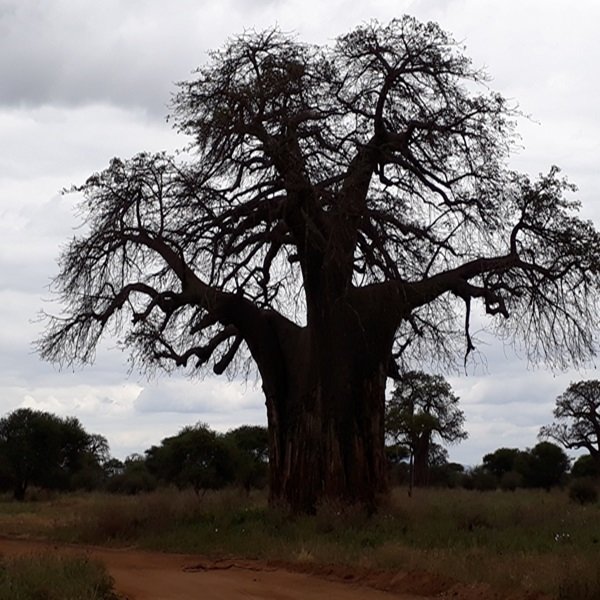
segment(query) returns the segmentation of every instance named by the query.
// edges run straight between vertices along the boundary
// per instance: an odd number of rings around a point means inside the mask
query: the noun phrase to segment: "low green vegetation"
[[[0,559],[0,600],[116,600],[118,596],[114,595],[112,580],[103,566],[84,557],[60,556],[41,554]]]

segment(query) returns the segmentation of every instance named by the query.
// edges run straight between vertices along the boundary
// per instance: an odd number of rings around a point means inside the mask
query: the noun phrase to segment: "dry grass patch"
[[[43,554],[0,559],[0,600],[118,600],[114,593],[112,580],[102,564],[84,557],[68,557]]]
[[[132,544],[152,549],[196,553],[211,557],[232,557],[289,561],[312,565],[331,564],[396,571],[426,571],[468,582],[485,582],[505,590],[522,588],[550,593],[562,600],[600,598],[600,579],[597,559],[600,548],[600,506],[570,503],[567,492],[555,491],[551,493],[523,490],[512,492],[481,492],[433,489],[416,491],[412,498],[408,498],[405,490],[395,490],[378,514],[371,517],[357,507],[326,503],[320,506],[315,516],[292,516],[284,507],[268,508],[265,494],[246,495],[237,490],[207,493],[203,498],[187,492],[167,490],[134,496],[95,494],[59,498],[47,504],[37,504],[35,514],[41,524],[49,514],[51,527],[40,528],[41,533],[58,539],[98,544]],[[0,504],[0,518],[6,513]]]

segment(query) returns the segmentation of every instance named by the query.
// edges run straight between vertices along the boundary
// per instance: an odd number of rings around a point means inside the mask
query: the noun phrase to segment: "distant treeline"
[[[447,461],[447,455],[443,448],[433,448],[430,457],[427,485],[437,486],[460,487],[482,491],[501,489],[510,491],[519,488],[541,488],[546,489],[567,484],[572,478],[595,478],[599,475],[594,462],[590,456],[579,457],[571,467],[570,460],[562,448],[550,442],[544,441],[524,451],[517,448],[501,448],[484,456],[482,464],[469,468],[457,463]],[[410,475],[408,460],[408,449],[389,445],[388,453],[393,483],[399,485],[408,484]]]
[[[0,420],[0,491],[11,491],[16,499],[23,500],[29,487],[33,486],[49,490],[103,490],[130,494],[152,490],[162,485],[174,485],[180,488],[193,488],[199,495],[209,489],[215,489],[230,485],[238,485],[247,490],[264,487],[268,480],[268,435],[265,426],[242,426],[223,434],[214,431],[204,424],[184,427],[177,435],[163,439],[160,445],[151,447],[142,454],[134,454],[121,461],[110,456],[107,440],[102,435],[87,433],[76,418],[62,418],[49,413],[23,408],[14,411]]]
[[[176,435],[164,439],[141,454],[132,454],[123,461],[110,456],[107,440],[101,435],[88,433],[75,417],[62,418],[49,413],[24,408],[16,410],[0,420],[0,491],[12,492],[16,499],[23,500],[30,486],[50,490],[103,490],[116,493],[134,494],[167,485],[193,489],[199,496],[207,490],[236,485],[248,491],[253,488],[265,488],[268,482],[268,433],[265,427],[244,425],[221,434],[202,423],[185,427]],[[599,476],[595,462],[588,456],[579,457],[570,470],[570,459],[559,446],[549,442],[541,442],[530,449],[502,448],[484,456],[481,465],[468,469],[457,463],[448,462],[445,449],[434,443],[430,445],[426,480],[420,484],[483,490],[497,489],[513,490],[519,487],[549,488],[566,483],[569,478],[591,478]],[[391,485],[408,485],[410,475],[408,446],[396,443],[387,447]]]

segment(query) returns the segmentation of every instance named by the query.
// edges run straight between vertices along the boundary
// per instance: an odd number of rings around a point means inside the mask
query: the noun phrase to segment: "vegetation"
[[[236,469],[236,481],[249,493],[251,488],[263,488],[267,486],[269,440],[267,428],[260,426],[250,426],[244,425],[229,431],[225,434],[224,439],[234,450]]]
[[[299,562],[305,565],[334,564],[352,566],[351,572],[357,574],[363,569],[385,569],[391,572],[417,570],[430,572],[467,582],[487,582],[506,591],[524,587],[557,595],[560,589],[588,589],[596,594],[563,596],[570,599],[600,598],[600,585],[597,580],[597,554],[600,541],[600,505],[572,503],[566,491],[521,490],[511,493],[499,491],[476,493],[462,489],[418,488],[410,499],[404,489],[395,489],[380,512],[370,517],[360,507],[322,503],[314,516],[294,516],[284,509],[268,508],[266,494],[254,491],[249,496],[238,489],[207,492],[200,501],[193,491],[164,490],[133,496],[100,495],[64,495],[50,503],[22,504],[0,502],[0,527],[6,532],[38,532],[58,540],[117,545],[136,545],[148,548],[199,554],[215,557],[241,557]]]
[[[0,501],[0,529],[8,535],[40,535],[62,541],[117,545],[136,545],[161,550],[191,552],[217,557],[228,556],[282,560],[317,566],[325,562],[345,565],[354,573],[375,569],[394,570],[424,570],[465,581],[486,582],[505,588],[527,587],[541,589],[563,598],[597,598],[600,588],[596,567],[596,550],[600,535],[596,484],[587,476],[586,457],[579,458],[579,478],[573,479],[567,491],[558,488],[566,483],[568,460],[560,447],[545,441],[527,450],[501,448],[485,456],[482,465],[465,472],[461,466],[447,462],[443,452],[436,452],[436,466],[430,468],[430,482],[438,488],[419,488],[411,500],[400,487],[383,501],[378,513],[370,515],[360,504],[321,502],[314,516],[292,515],[285,506],[267,508],[267,495],[253,489],[264,484],[268,439],[266,428],[243,426],[220,435],[203,424],[185,428],[142,454],[128,456],[123,462],[111,458],[102,462],[104,475],[99,487],[119,494],[55,495],[44,501],[44,489],[34,488],[28,495],[32,503]],[[408,457],[400,445],[390,449],[390,458],[399,468]],[[534,488],[556,488],[549,493]],[[30,576],[32,582],[44,579]]]
[[[157,489],[158,483],[148,468],[145,457],[139,454],[131,454],[119,467],[117,463],[112,463],[106,473],[106,489],[111,492],[132,495]]]
[[[477,489],[494,489],[499,486],[508,490],[513,490],[520,486],[529,487],[539,487],[548,489],[565,483],[570,461],[564,451],[558,446],[549,442],[540,442],[530,449],[524,451],[514,448],[501,448],[484,456],[482,465],[471,473],[473,480],[471,486]]]
[[[163,439],[160,446],[154,446],[146,451],[146,463],[149,470],[160,480],[166,483],[173,483],[182,489],[186,487],[192,487],[196,493],[204,492],[209,489],[218,489],[233,482],[235,475],[235,466],[233,454],[221,436],[204,424],[199,424],[192,427],[185,427],[175,436]]]
[[[420,487],[429,483],[429,466],[436,464],[433,440],[439,439],[447,443],[454,443],[466,438],[468,434],[464,429],[464,414],[458,407],[458,398],[453,393],[449,384],[443,377],[431,375],[421,372],[412,371],[402,374],[396,383],[395,389],[386,406],[385,421],[385,433],[395,444],[405,446],[409,449],[410,468],[410,483]]]
[[[326,47],[310,46],[276,30],[241,35],[216,52],[191,81],[181,84],[174,98],[172,118],[190,152],[173,156],[140,154],[128,160],[116,159],[76,189],[85,196],[80,209],[86,224],[64,250],[54,288],[65,307],[59,318],[51,318],[38,348],[44,358],[63,363],[90,361],[103,334],[117,330],[137,361],[148,368],[186,366],[193,372],[212,361],[218,375],[251,357],[261,377],[267,406],[271,497],[301,511],[314,511],[322,501],[359,502],[373,509],[387,482],[384,443],[385,382],[398,373],[398,364],[434,357],[447,362],[469,354],[476,344],[470,329],[472,303],[480,303],[490,319],[483,322],[508,340],[519,340],[530,359],[557,365],[580,363],[595,352],[593,332],[597,319],[600,238],[590,222],[577,218],[578,203],[566,197],[574,189],[554,168],[536,181],[507,169],[517,113],[501,95],[490,91],[485,73],[473,67],[460,46],[434,23],[424,24],[406,16],[384,25],[374,22],[360,26]]]
[[[600,467],[597,462],[589,455],[583,455],[578,457],[573,464],[571,471],[571,475],[576,478],[582,477],[595,478],[600,478]]]
[[[596,503],[598,499],[598,491],[595,485],[590,480],[576,479],[571,485],[569,489],[569,496],[571,500],[578,502],[581,504]]]
[[[556,398],[556,406],[554,410],[555,422],[540,429],[540,437],[557,441],[568,449],[586,449],[594,462],[596,472],[600,474],[600,380],[588,380],[571,383],[565,392]]]
[[[561,484],[565,479],[566,474],[569,468],[569,459],[563,450],[558,446],[549,442],[539,442],[523,456],[522,470],[522,474],[526,483],[532,487],[540,487],[548,490],[552,487]]]
[[[512,472],[517,472],[522,453],[518,448],[500,448],[493,452],[488,454],[483,457],[483,466],[487,471],[495,476],[499,481],[506,474]]]
[[[61,489],[92,488],[97,486],[102,474],[102,463],[108,456],[108,444],[103,436],[87,434],[77,419],[71,417],[63,419],[49,413],[23,408],[14,411],[0,420],[0,489],[12,488],[15,499],[24,500],[28,486],[35,485],[50,489]]]
[[[62,556],[45,554],[13,558],[0,558],[0,600],[117,600],[117,596],[114,594],[112,580],[102,565],[85,557]]]

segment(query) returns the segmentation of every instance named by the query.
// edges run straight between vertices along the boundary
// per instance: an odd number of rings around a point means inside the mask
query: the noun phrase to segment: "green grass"
[[[0,600],[116,600],[111,579],[101,564],[83,557],[67,557],[44,555],[33,555],[0,560]]]
[[[85,496],[65,496],[48,503],[37,503],[37,511],[18,513],[23,526],[31,535],[37,526],[39,533],[59,540],[111,545],[136,545],[150,549],[194,553],[215,557],[237,557],[310,563],[316,565],[333,563],[368,569],[424,570],[468,582],[486,582],[505,590],[520,588],[546,592],[562,600],[600,598],[600,504],[580,505],[569,501],[568,494],[562,491],[475,492],[462,490],[416,490],[412,498],[408,498],[405,490],[395,490],[377,515],[370,517],[357,508],[329,504],[321,506],[315,516],[292,517],[284,509],[268,508],[264,494],[254,494],[248,497],[235,490],[210,493],[200,500],[192,493],[165,490],[133,497],[92,494]],[[0,517],[11,510],[0,504]]]

